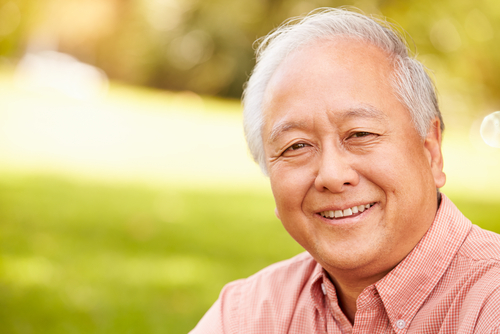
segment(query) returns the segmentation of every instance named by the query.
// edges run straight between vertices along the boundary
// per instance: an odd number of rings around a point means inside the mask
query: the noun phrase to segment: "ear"
[[[426,155],[428,156],[429,162],[435,183],[437,188],[441,188],[445,184],[446,180],[446,176],[443,170],[443,159],[441,149],[441,141],[442,137],[441,128],[441,124],[440,119],[436,117],[432,122],[424,143],[424,147],[426,151]]]
[[[275,208],[275,211],[274,209],[276,217],[280,220],[281,220],[280,217],[279,213],[277,208]]]

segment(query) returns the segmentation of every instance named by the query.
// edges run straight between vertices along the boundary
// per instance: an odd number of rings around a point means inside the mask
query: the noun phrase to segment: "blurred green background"
[[[193,328],[227,282],[250,275],[269,264],[302,252],[273,215],[274,206],[268,183],[250,159],[242,136],[240,97],[243,84],[254,65],[252,43],[288,17],[303,14],[319,6],[355,6],[367,13],[388,16],[391,22],[400,24],[413,39],[408,44],[417,46],[418,58],[433,71],[446,126],[443,145],[447,182],[444,191],[475,224],[500,233],[500,150],[487,146],[478,135],[482,117],[500,109],[500,51],[500,3],[494,0],[444,1],[209,0],[0,0],[0,333],[185,333]]]

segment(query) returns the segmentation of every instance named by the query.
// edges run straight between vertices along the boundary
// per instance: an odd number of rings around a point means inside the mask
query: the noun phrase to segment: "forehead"
[[[278,86],[287,82],[291,84],[296,82],[311,83],[326,76],[334,75],[333,80],[342,82],[363,79],[367,80],[372,79],[389,79],[393,73],[392,58],[387,52],[364,40],[340,36],[332,38],[315,40],[305,44],[287,56],[276,69],[269,82],[266,91],[266,98]]]
[[[347,116],[358,117],[370,117],[377,113],[382,117],[388,117],[391,109],[395,106],[401,110],[401,105],[391,84],[393,72],[392,59],[386,52],[375,46],[362,40],[340,37],[333,39],[315,41],[288,56],[277,69],[273,75],[266,90],[264,101],[264,128],[268,128],[269,122],[282,122],[296,114],[301,116],[303,123],[311,111],[323,110],[328,111],[331,117],[341,120]]]

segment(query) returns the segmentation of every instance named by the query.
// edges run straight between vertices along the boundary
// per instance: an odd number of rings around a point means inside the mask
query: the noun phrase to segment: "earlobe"
[[[281,220],[280,217],[279,213],[277,208],[275,208],[275,211],[274,209],[276,217],[280,220]]]
[[[437,188],[441,188],[445,184],[446,180],[446,176],[443,170],[443,158],[441,150],[441,141],[442,137],[441,128],[441,123],[439,118],[435,118],[432,122],[425,140],[424,145],[429,157],[429,162],[435,183]]]

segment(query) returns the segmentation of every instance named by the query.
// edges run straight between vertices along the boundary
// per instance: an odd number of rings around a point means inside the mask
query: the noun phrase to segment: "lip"
[[[330,218],[326,218],[321,215],[320,212],[326,211],[330,211],[327,209],[323,210],[315,213],[315,216],[319,217],[322,221],[330,225],[345,225],[351,223],[355,223],[361,220],[367,215],[373,212],[373,210],[377,208],[379,204],[378,202],[373,202],[373,204],[367,209],[362,212],[359,212],[355,214],[350,215],[350,216],[335,218],[334,219]]]

